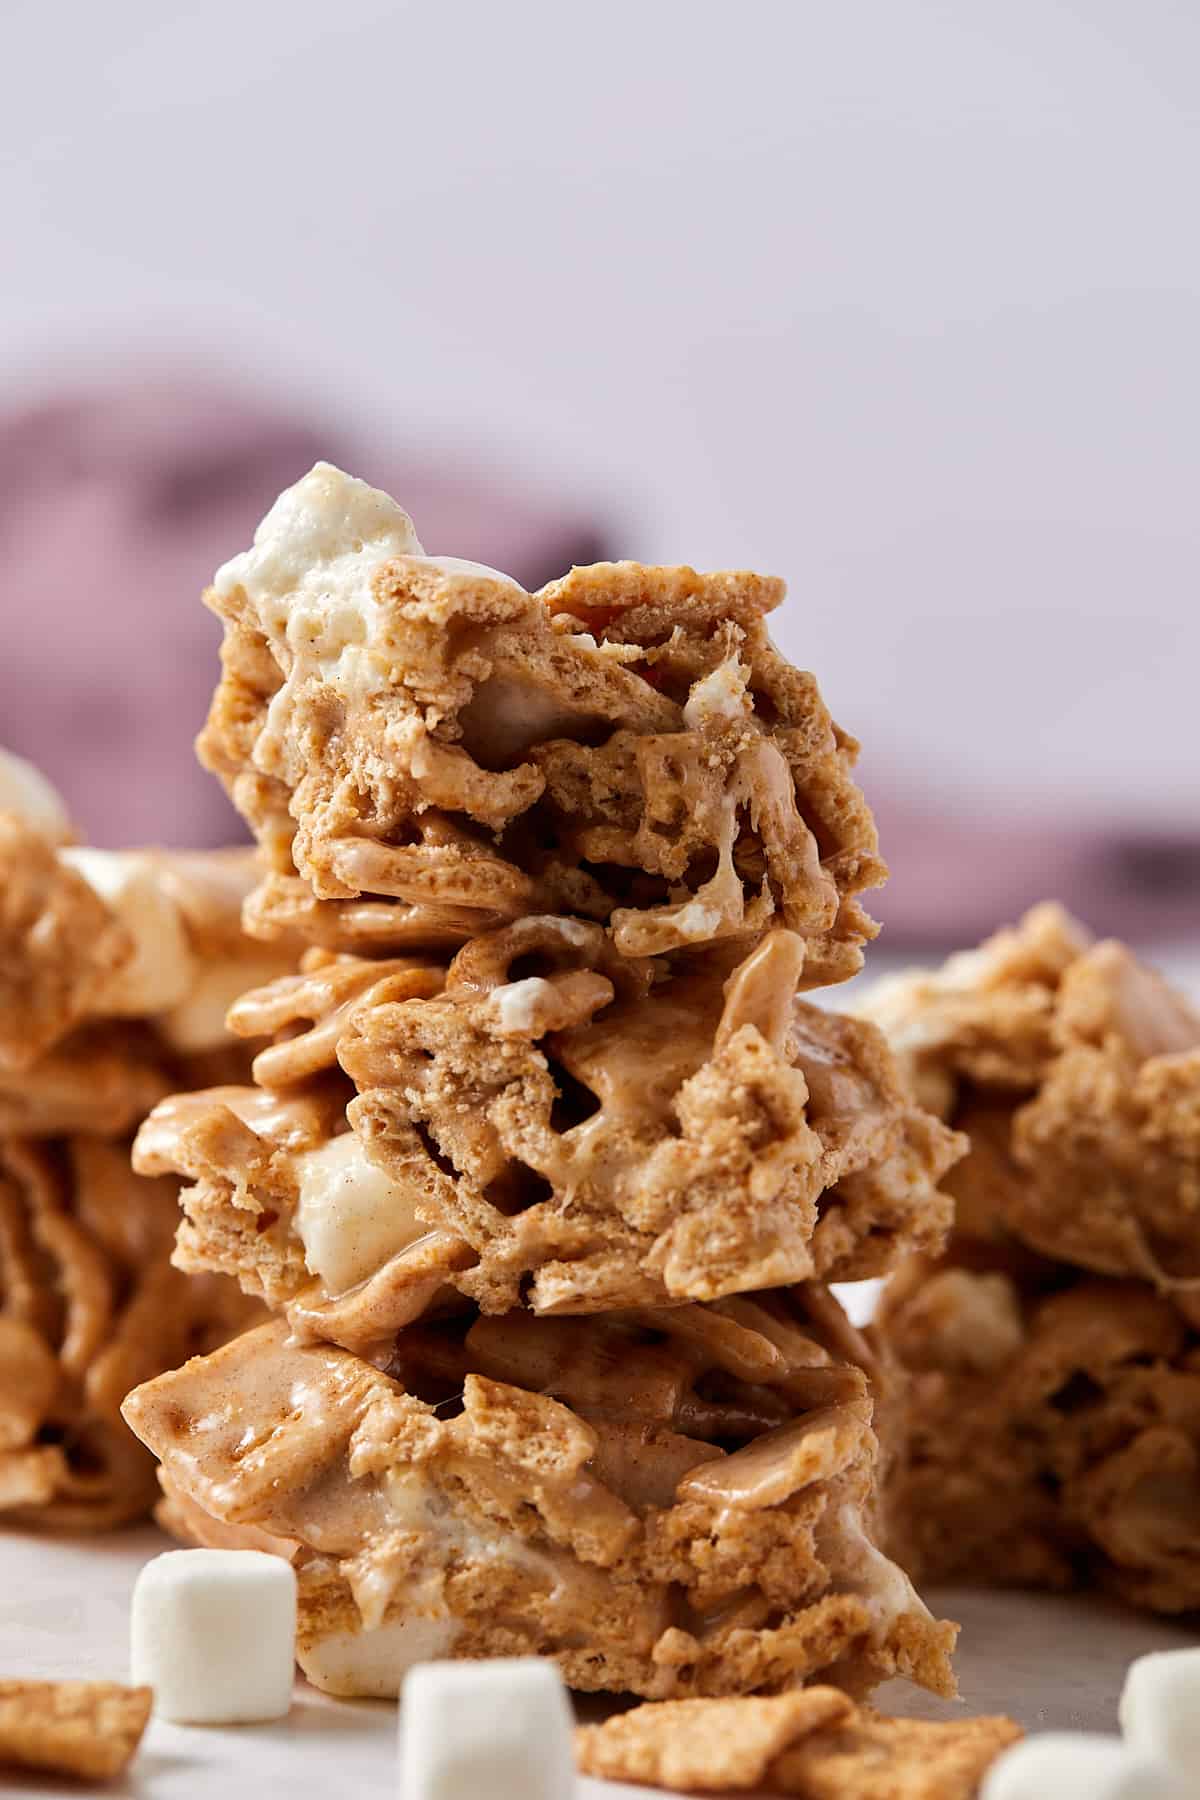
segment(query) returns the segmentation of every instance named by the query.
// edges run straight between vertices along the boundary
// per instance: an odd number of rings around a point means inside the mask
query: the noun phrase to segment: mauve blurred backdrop
[[[69,11],[9,1],[0,81],[5,280],[0,285],[0,740],[44,764],[96,841],[218,842],[238,827],[189,754],[214,677],[217,630],[196,597],[215,564],[242,545],[276,491],[323,454],[388,487],[410,508],[427,547],[493,561],[531,583],[598,554],[760,567],[790,580],[776,635],[865,744],[861,769],[895,874],[876,904],[892,954],[962,942],[1048,892],[1186,966],[1200,941],[1200,761],[1195,690],[1200,667],[1200,237],[1193,222],[1200,151],[1200,10],[1173,1],[779,1],[611,0],[601,9],[525,0],[498,7],[214,0],[202,9],[119,0]]]

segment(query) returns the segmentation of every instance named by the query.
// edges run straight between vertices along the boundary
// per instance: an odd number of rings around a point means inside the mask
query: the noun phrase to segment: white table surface
[[[1195,1642],[1195,1633],[1182,1626],[1129,1613],[1098,1597],[1072,1598],[958,1591],[930,1595],[937,1610],[964,1623],[958,1662],[964,1705],[936,1701],[903,1684],[892,1683],[875,1697],[885,1710],[929,1717],[953,1717],[957,1711],[1008,1712],[1032,1730],[1062,1727],[1114,1730],[1116,1700],[1128,1660],[1147,1650]],[[281,1724],[224,1729],[176,1727],[154,1720],[125,1780],[94,1791],[144,1800],[267,1800],[278,1794],[290,1800],[397,1800],[395,1707],[388,1703],[331,1701],[298,1680],[292,1714]],[[140,1564],[170,1544],[150,1527],[99,1540],[50,1540],[0,1531],[0,1676],[127,1678],[127,1601]],[[54,1796],[54,1800],[79,1800],[80,1786],[0,1773],[0,1794]],[[650,1790],[583,1780],[579,1800],[617,1800]],[[582,1702],[584,1717],[600,1716],[601,1702]]]

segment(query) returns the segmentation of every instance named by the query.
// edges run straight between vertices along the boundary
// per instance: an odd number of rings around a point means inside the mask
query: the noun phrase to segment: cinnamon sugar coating
[[[124,1407],[131,1426],[161,1458],[174,1521],[202,1538],[249,1532],[294,1558],[300,1586],[300,1660],[312,1680],[336,1693],[395,1692],[404,1670],[406,1632],[438,1630],[441,1655],[552,1655],[573,1687],[664,1697],[777,1690],[819,1673],[856,1692],[899,1672],[943,1693],[954,1691],[948,1660],[955,1627],[932,1620],[901,1573],[875,1550],[871,1537],[874,1446],[866,1378],[826,1344],[830,1297],[798,1289],[747,1299],[571,1320],[442,1312],[399,1334],[385,1369],[328,1345],[298,1345],[278,1321],[137,1390]]]
[[[491,569],[421,554],[405,518],[361,574],[349,600],[338,595],[347,562],[370,553],[348,522],[361,485],[320,467],[283,497],[260,531],[259,548],[225,570],[205,599],[224,622],[223,674],[197,748],[255,832],[273,871],[248,910],[250,929],[269,935],[284,920],[328,948],[383,953],[443,946],[529,912],[572,912],[607,926],[621,955],[637,957],[754,934],[776,921],[805,940],[807,985],[843,980],[861,966],[861,945],[877,931],[856,896],[886,878],[871,814],[850,775],[858,745],[831,721],[812,676],[792,669],[771,645],[763,619],[783,599],[783,583],[751,574],[608,563],[579,569],[533,596]],[[266,554],[261,542],[279,511],[303,503],[300,520],[281,525],[268,583],[237,566]],[[315,549],[306,507],[332,506],[341,536]],[[392,505],[364,489],[370,508]]]
[[[955,1229],[942,1259],[918,1258],[892,1279],[879,1320],[888,1348],[913,1374],[906,1407],[896,1409],[898,1451],[887,1497],[896,1553],[919,1576],[1054,1586],[1099,1579],[1137,1604],[1172,1613],[1200,1606],[1200,1017],[1119,943],[1095,944],[1057,909],[1043,907],[975,953],[951,961],[940,975],[890,983],[867,1009],[888,1028],[911,1080],[970,1140],[970,1151],[946,1179],[958,1205]]]
[[[169,1265],[175,1210],[172,1184],[138,1178],[129,1169],[127,1144],[88,1135],[56,1141],[0,1140],[0,1518],[40,1527],[76,1531],[108,1528],[149,1511],[155,1495],[154,1462],[124,1427],[119,1409],[128,1388],[191,1353],[216,1345],[251,1317],[252,1309],[231,1284],[208,1276],[190,1281]]]
[[[601,928],[573,919],[530,917],[471,941],[446,966],[415,960],[311,959],[307,972],[246,996],[230,1016],[235,1028],[277,1039],[255,1059],[256,1088],[185,1096],[157,1107],[137,1139],[137,1167],[187,1175],[178,1257],[182,1266],[225,1270],[290,1315],[296,1328],[362,1350],[415,1317],[447,1282],[491,1314],[525,1302],[539,1313],[589,1312],[672,1299],[705,1299],[812,1278],[849,1279],[885,1272],[907,1249],[937,1249],[948,1223],[949,1201],[936,1185],[963,1144],[903,1095],[886,1043],[872,1026],[813,1007],[794,997],[804,945],[777,930],[737,966],[708,953],[666,975],[659,965],[617,957]],[[390,1181],[397,1231],[344,1295],[314,1282],[301,1240],[313,1152],[334,1142],[349,1122],[368,1161]]]

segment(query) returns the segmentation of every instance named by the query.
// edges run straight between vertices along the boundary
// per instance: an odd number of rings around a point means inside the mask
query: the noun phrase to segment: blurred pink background
[[[776,635],[865,745],[861,771],[895,876],[875,903],[893,950],[946,948],[1054,892],[1093,922],[1168,947],[1200,942],[1200,754],[1197,749],[1200,238],[1187,227],[1200,142],[1200,13],[1162,3],[950,8],[932,2],[744,9],[735,32],[716,0],[657,8],[616,0],[599,17],[535,0],[476,14],[363,0],[156,12],[114,0],[74,17],[69,59],[52,10],[15,5],[0,82],[0,188],[11,277],[0,290],[0,539],[4,563],[0,739],[46,766],[96,841],[216,841],[237,826],[189,751],[212,684],[217,629],[196,598],[216,563],[242,545],[276,490],[324,455],[389,488],[408,507],[427,546],[495,562],[530,583],[600,553],[769,569],[792,585]]]

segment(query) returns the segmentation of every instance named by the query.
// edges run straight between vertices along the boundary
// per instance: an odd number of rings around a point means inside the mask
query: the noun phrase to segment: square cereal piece
[[[692,1792],[764,1789],[809,1800],[972,1800],[984,1771],[1001,1751],[1022,1735],[1019,1727],[1006,1718],[982,1717],[947,1724],[883,1717],[831,1687],[808,1687],[772,1697],[691,1700],[646,1705],[575,1733],[577,1765],[584,1774]]]
[[[576,1763],[582,1774],[695,1792],[735,1790],[761,1786],[774,1759],[798,1737],[848,1720],[856,1710],[849,1697],[835,1688],[818,1686],[773,1697],[680,1700],[643,1705],[600,1724],[580,1727],[575,1733]]]
[[[777,1792],[801,1796],[805,1800],[973,1800],[982,1777],[993,1761],[1024,1734],[1015,1722],[1002,1716],[981,1716],[948,1723],[885,1717],[865,1707],[858,1717],[831,1730],[818,1731],[784,1752],[771,1767],[767,1781]]]
[[[98,1681],[33,1681],[0,1679],[0,1766],[59,1772],[88,1780],[106,1780],[118,1774],[134,1756],[151,1713],[152,1689]]]

